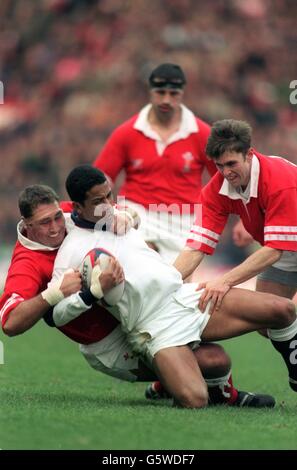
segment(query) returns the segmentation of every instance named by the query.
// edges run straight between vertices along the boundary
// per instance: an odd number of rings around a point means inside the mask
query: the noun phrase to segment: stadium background
[[[92,161],[115,126],[139,110],[147,101],[146,79],[153,66],[166,61],[178,63],[183,67],[188,79],[184,102],[200,117],[211,123],[220,118],[230,117],[248,120],[254,128],[254,145],[260,152],[283,156],[297,164],[297,106],[290,103],[290,81],[297,79],[296,60],[297,32],[296,28],[297,2],[289,0],[217,0],[210,2],[198,0],[82,0],[0,0],[0,78],[4,86],[4,103],[0,105],[0,141],[1,145],[0,198],[0,290],[5,277],[8,262],[15,239],[15,226],[18,219],[17,201],[18,193],[25,185],[41,182],[52,186],[65,198],[64,180],[72,166]],[[227,233],[214,262],[224,269],[242,259],[242,253],[230,245]],[[210,264],[206,272],[207,276],[215,271],[214,264]],[[30,332],[28,337],[36,340],[38,333]],[[26,344],[25,336],[14,346]],[[88,378],[91,371],[85,370],[85,374]],[[98,379],[92,375],[94,384]]]

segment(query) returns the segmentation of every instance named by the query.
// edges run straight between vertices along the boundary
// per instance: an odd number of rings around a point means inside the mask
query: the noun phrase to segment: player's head
[[[59,206],[59,199],[55,191],[51,188],[45,185],[36,185],[27,186],[20,194],[18,204],[19,202],[19,208],[23,221],[26,232],[27,238],[48,247],[56,247],[60,246],[65,236],[65,220],[62,211]]]
[[[155,68],[151,73],[149,77],[150,95],[153,110],[159,120],[169,120],[180,107],[182,100],[184,87],[186,83],[186,78],[183,71],[179,65],[168,63],[164,63]]]
[[[66,189],[70,197],[74,204],[74,209],[81,218],[92,222],[96,222],[100,219],[105,216],[112,206],[113,202],[113,198],[110,185],[104,173],[90,165],[81,165],[74,168],[69,174],[66,180]]]
[[[225,119],[214,123],[207,143],[206,150],[207,155],[215,162],[217,168],[233,187],[247,186],[250,178],[251,166],[253,151],[251,147],[251,138],[252,130],[248,123],[231,119]]]

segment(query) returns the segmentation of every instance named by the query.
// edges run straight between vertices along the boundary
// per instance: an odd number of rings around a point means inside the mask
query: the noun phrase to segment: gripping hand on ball
[[[96,298],[100,299],[106,294],[114,287],[119,284],[124,280],[124,273],[122,268],[118,261],[114,258],[110,257],[108,260],[108,264],[106,268],[102,271],[100,264],[96,264],[93,269],[91,279],[91,284],[90,288],[91,292]]]

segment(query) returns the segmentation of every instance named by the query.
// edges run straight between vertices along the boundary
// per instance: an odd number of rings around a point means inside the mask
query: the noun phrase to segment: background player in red
[[[151,247],[159,251],[162,257],[172,262],[185,244],[187,233],[192,225],[195,208],[202,185],[202,174],[205,168],[211,176],[217,171],[215,165],[206,158],[205,149],[210,130],[209,125],[197,117],[182,103],[186,78],[182,69],[177,65],[165,62],[153,70],[149,78],[150,94],[150,102],[136,115],[118,127],[112,134],[94,162],[94,166],[100,169],[114,181],[123,168],[126,174],[126,179],[119,192],[119,196],[124,196],[131,207],[135,207],[142,220],[140,230]]]
[[[246,229],[262,246],[259,250],[252,254],[242,263],[218,279],[200,284],[199,288],[206,287],[199,304],[203,312],[210,299],[214,308],[219,308],[223,298],[230,288],[260,273],[257,282],[257,290],[293,298],[297,287],[297,166],[283,158],[265,156],[251,148],[251,128],[245,121],[223,120],[215,123],[211,131],[206,150],[209,157],[215,162],[218,172],[201,192],[201,211],[191,231],[186,247],[176,260],[175,265],[185,278],[198,266],[205,254],[212,254],[227,221],[229,214],[239,214]]]

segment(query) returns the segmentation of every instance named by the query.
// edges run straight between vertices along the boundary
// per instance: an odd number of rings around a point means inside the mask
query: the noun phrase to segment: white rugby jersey
[[[147,320],[158,317],[158,312],[168,301],[169,297],[183,285],[180,273],[172,266],[163,261],[159,254],[148,247],[136,230],[132,229],[126,234],[121,237],[109,232],[93,229],[80,228],[76,226],[65,239],[58,252],[55,262],[53,280],[58,279],[68,268],[78,268],[89,251],[94,248],[101,248],[106,250],[116,257],[122,266],[125,274],[125,289],[122,298],[118,304],[109,310],[122,322],[124,330],[130,331],[137,326],[138,330]]]

